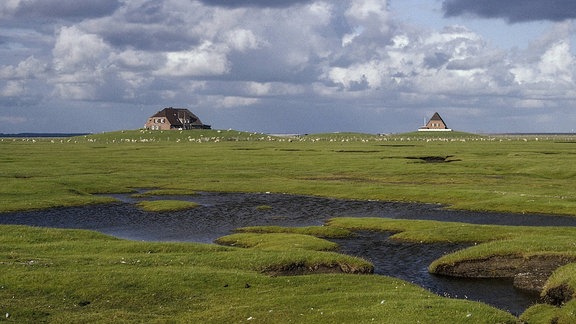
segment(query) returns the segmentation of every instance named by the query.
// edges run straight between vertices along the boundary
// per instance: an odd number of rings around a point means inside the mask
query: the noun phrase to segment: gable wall
[[[152,117],[147,120],[145,127],[146,129],[155,130],[169,130],[171,129],[171,125],[167,119],[166,117]]]
[[[426,127],[430,129],[446,129],[447,127],[443,122],[442,120],[431,120],[427,123]]]

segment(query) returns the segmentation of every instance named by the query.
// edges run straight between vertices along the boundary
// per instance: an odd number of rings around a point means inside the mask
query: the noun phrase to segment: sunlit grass
[[[545,304],[538,304],[529,308],[529,309],[520,316],[520,320],[526,323],[557,323],[568,324],[576,322],[576,299],[570,301],[561,307]]]
[[[432,322],[447,321],[454,323],[469,321],[473,318],[486,323],[515,323],[512,315],[480,303],[442,298],[414,285],[396,279],[371,275],[325,274],[297,276],[271,276],[261,273],[292,264],[314,268],[314,264],[347,264],[353,267],[360,267],[364,261],[335,253],[301,249],[269,250],[257,248],[236,248],[205,244],[134,242],[117,239],[88,231],[47,229],[21,226],[4,226],[0,240],[0,310],[6,320],[17,322],[44,322],[65,323],[88,322],[189,322],[220,323],[243,322],[251,319],[260,322],[354,323],[365,322],[393,323],[400,319],[412,322]]]
[[[192,196],[197,194],[198,193],[194,190],[183,188],[179,189],[153,189],[144,191],[144,192],[132,194],[131,196],[135,198],[143,198],[153,196]]]
[[[572,184],[576,175],[573,139],[568,137],[530,138],[526,141],[513,137],[491,137],[457,133],[447,135],[414,133],[385,136],[353,133],[317,134],[298,137],[275,137],[267,135],[234,131],[203,130],[175,132],[130,131],[100,134],[67,139],[41,140],[0,139],[0,149],[9,153],[0,157],[0,176],[3,180],[0,193],[3,202],[0,211],[32,209],[105,202],[110,200],[94,193],[130,192],[137,188],[152,188],[158,193],[179,195],[203,191],[267,192],[303,194],[340,198],[431,202],[447,204],[454,208],[501,211],[573,214],[576,209],[576,190]],[[427,163],[419,157],[447,158],[448,163]]]
[[[291,251],[296,250],[307,250],[324,251],[335,250],[338,246],[337,244],[318,238],[309,235],[299,234],[273,233],[266,233],[262,234],[258,233],[239,233],[217,238],[216,243],[224,245],[248,248],[255,248],[263,250]]]
[[[506,255],[519,254],[526,257],[541,254],[561,254],[568,257],[576,257],[576,227],[567,227],[482,225],[453,222],[444,222],[424,220],[411,220],[376,218],[336,218],[329,221],[328,225],[351,230],[366,230],[395,232],[391,239],[425,243],[449,242],[454,243],[469,243],[473,246],[444,256],[433,262],[430,268],[433,272],[439,264],[451,264],[459,261],[486,258],[493,255]]]
[[[137,203],[137,206],[141,209],[146,211],[157,212],[166,212],[183,210],[195,208],[199,206],[199,204],[192,202],[176,200],[156,200],[152,201],[142,201]]]
[[[295,227],[267,226],[254,226],[250,227],[244,227],[236,229],[237,232],[248,233],[282,233],[303,234],[317,237],[326,238],[343,238],[353,236],[353,232],[349,230],[342,228],[334,226],[317,226]]]

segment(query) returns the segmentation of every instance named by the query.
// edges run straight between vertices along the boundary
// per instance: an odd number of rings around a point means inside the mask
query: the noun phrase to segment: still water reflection
[[[151,241],[184,241],[210,243],[216,238],[229,234],[238,227],[261,225],[296,226],[322,225],[327,219],[338,217],[380,217],[410,219],[424,219],[489,224],[541,226],[576,226],[576,218],[545,215],[527,215],[443,210],[440,205],[365,201],[353,201],[304,196],[275,194],[215,193],[201,193],[193,196],[147,197],[146,200],[159,199],[176,199],[197,202],[201,207],[188,210],[168,213],[144,212],[134,205],[140,200],[126,195],[114,195],[120,202],[112,204],[97,205],[0,214],[0,223],[62,228],[86,229],[93,230],[125,239]],[[508,280],[464,280],[430,275],[426,268],[434,259],[463,246],[444,244],[419,244],[395,242],[387,239],[387,234],[363,232],[353,239],[337,240],[343,253],[364,257],[374,263],[376,273],[393,276],[415,283],[440,295],[482,301],[517,314],[536,301],[536,296],[515,290]],[[271,209],[256,208],[267,204]]]

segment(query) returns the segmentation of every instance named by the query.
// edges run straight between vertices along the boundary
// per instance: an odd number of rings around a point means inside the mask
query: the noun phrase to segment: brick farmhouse
[[[210,125],[203,124],[198,117],[187,109],[183,108],[176,108],[168,107],[158,112],[149,118],[145,124],[145,128],[151,130],[178,130],[201,129],[211,129]]]

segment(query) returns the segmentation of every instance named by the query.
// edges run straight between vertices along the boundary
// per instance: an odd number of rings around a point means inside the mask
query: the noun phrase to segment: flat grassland
[[[94,194],[132,192],[136,188],[153,188],[156,194],[190,193],[199,191],[270,192],[312,195],[340,198],[442,203],[460,209],[576,215],[576,136],[480,136],[462,133],[422,134],[416,133],[388,136],[346,133],[283,137],[233,131],[208,130],[159,132],[127,131],[61,139],[0,139],[0,199],[2,212],[110,202],[110,198]],[[443,298],[396,279],[362,274],[370,271],[370,263],[330,251],[335,248],[321,238],[332,234],[320,229],[304,232],[276,229],[263,233],[256,229],[221,240],[230,246],[197,244],[129,242],[90,232],[8,226],[0,226],[0,313],[5,315],[0,320],[70,322],[164,322],[236,322],[250,320],[261,322],[399,322],[514,322],[519,320],[510,314],[476,302]],[[468,259],[489,257],[492,251],[529,257],[538,254],[557,254],[571,259],[576,241],[571,229],[535,230],[522,237],[522,228],[464,226],[459,230],[452,225],[451,232],[435,233],[430,241],[448,240],[480,243],[477,248],[447,257],[432,266],[430,271]],[[545,289],[567,295],[561,308],[542,304],[531,307],[522,317],[522,321],[574,321],[576,276],[570,264],[557,269]],[[352,224],[337,218],[326,227],[383,230],[408,233],[401,239],[420,240],[431,233],[414,232],[413,224]],[[192,207],[164,201],[159,210]],[[297,269],[303,276],[270,276]],[[327,274],[306,274],[315,272],[348,272]]]

